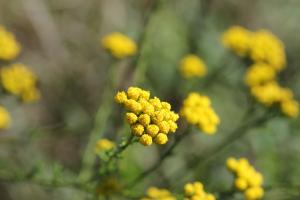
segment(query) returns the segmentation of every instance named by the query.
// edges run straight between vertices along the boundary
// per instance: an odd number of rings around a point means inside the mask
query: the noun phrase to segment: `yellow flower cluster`
[[[248,56],[255,62],[247,70],[244,79],[245,84],[249,87],[252,95],[261,103],[267,106],[270,106],[275,104],[280,106],[281,111],[288,117],[297,117],[299,113],[299,107],[298,102],[294,99],[292,91],[287,88],[281,87],[276,81],[277,73],[286,66],[286,57],[283,43],[275,36],[271,33],[265,30],[261,30],[256,32],[251,32],[243,27],[233,26],[226,31],[223,35],[223,44],[234,51],[239,55]]]
[[[95,151],[97,153],[110,150],[111,149],[115,147],[115,143],[112,141],[108,139],[101,139],[96,142]]]
[[[14,59],[20,52],[21,48],[20,44],[17,42],[13,34],[9,32],[2,26],[0,26],[0,59],[7,61]]]
[[[205,63],[202,60],[202,59],[195,55],[191,54],[187,55],[180,61],[180,71],[182,75],[184,78],[201,77],[205,76],[207,72]]]
[[[157,144],[163,144],[167,143],[168,139],[168,134],[176,132],[177,126],[176,122],[179,117],[175,112],[171,111],[171,105],[166,102],[160,101],[158,97],[150,98],[150,92],[141,89],[137,87],[129,87],[127,91],[118,92],[115,97],[116,102],[123,105],[128,111],[126,114],[126,118],[131,127],[132,133],[139,138],[140,143],[146,146],[152,145],[153,141]]]
[[[140,199],[141,200],[176,200],[176,198],[172,195],[170,191],[166,189],[161,189],[154,187],[150,187],[147,191],[147,196]]]
[[[222,41],[224,46],[231,49],[237,54],[240,56],[246,56],[248,53],[250,48],[250,44],[251,32],[244,28],[239,26],[233,26],[223,33],[222,37]]]
[[[2,106],[0,106],[0,130],[5,129],[6,129],[10,126],[11,120],[10,115],[6,109]]]
[[[208,96],[200,95],[199,93],[193,92],[194,93],[190,93],[184,101],[180,113],[180,115],[184,117],[188,122],[189,123],[195,125],[201,130],[205,133],[209,134],[213,134],[215,133],[220,122],[220,119],[211,106],[211,102]]]
[[[134,55],[137,51],[137,46],[135,42],[131,39],[123,34],[118,32],[113,32],[115,33],[111,33],[103,38],[101,41],[103,47],[109,51],[115,57],[119,59],[121,59],[125,57]]]
[[[187,183],[184,187],[185,196],[184,200],[214,200],[216,199],[214,195],[209,193],[205,192],[203,185],[201,182],[196,182],[192,183]]]
[[[254,167],[250,165],[247,159],[243,158],[238,159],[232,158],[228,158],[226,164],[228,169],[235,174],[235,187],[239,190],[243,192],[246,200],[255,200],[260,199],[262,198],[264,194],[264,190],[262,187],[263,182],[263,178],[262,174],[256,171]]]
[[[226,31],[224,33],[222,37],[222,41],[225,47],[232,49],[235,53],[241,56],[248,56],[255,62],[262,62],[268,64],[273,67],[275,71],[281,71],[285,66],[286,62],[285,49],[283,43],[274,35],[270,32],[266,30],[260,30],[256,32],[252,32],[242,27],[238,26],[232,26]]]
[[[250,66],[246,72],[244,79],[245,82],[247,86],[252,87],[252,86],[261,85],[270,81],[272,81],[276,79],[276,73],[273,68],[269,65],[264,63],[256,63],[251,66]]]
[[[40,97],[40,93],[37,87],[37,79],[36,75],[31,72],[25,65],[21,64],[17,63],[19,64],[14,64],[8,67],[3,67],[0,71],[0,76],[2,85],[5,90],[19,97],[25,102],[32,102],[38,100]]]
[[[273,81],[272,81],[262,85],[258,85],[251,88],[251,94],[261,103],[267,106],[270,106],[275,104],[279,104],[281,110],[286,116],[291,117],[297,117],[299,113],[299,106],[298,101],[294,100],[293,93],[290,89],[281,87],[277,82]]]

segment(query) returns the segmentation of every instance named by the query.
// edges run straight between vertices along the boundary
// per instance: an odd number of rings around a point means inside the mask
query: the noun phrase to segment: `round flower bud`
[[[231,171],[236,171],[238,164],[237,160],[234,158],[231,157],[227,159],[226,164],[227,168]]]
[[[136,114],[132,113],[126,113],[126,118],[129,124],[134,124],[136,122],[138,118]]]
[[[137,115],[142,109],[142,108],[141,104],[134,100],[130,99],[124,102],[126,108],[132,112],[136,113]]]
[[[131,127],[133,134],[137,136],[141,136],[144,132],[144,128],[143,125],[137,123],[137,124],[132,125]]]
[[[144,126],[145,126],[149,125],[151,120],[150,121],[150,116],[147,114],[142,114],[138,117],[140,118],[138,119],[140,123]]]
[[[135,100],[139,100],[138,99],[140,95],[141,89],[136,87],[129,87],[127,92],[128,96],[128,98]]]
[[[178,127],[176,123],[172,121],[168,121],[169,126],[170,128],[170,132],[173,133],[177,130]]]
[[[248,187],[248,185],[246,179],[242,178],[237,178],[235,181],[235,187],[238,189],[243,191],[244,190]]]
[[[127,99],[127,96],[125,92],[123,90],[122,92],[118,92],[115,96],[115,101],[120,104],[124,103]]]
[[[151,124],[147,126],[146,130],[147,134],[148,134],[152,137],[154,137],[158,134],[159,130],[159,127],[157,125]]]
[[[167,135],[163,133],[159,133],[155,138],[154,140],[156,144],[158,144],[162,145],[166,143],[167,143],[168,139]]]
[[[185,183],[184,189],[185,195],[189,197],[194,195],[195,192],[193,184],[189,183],[187,183],[186,185]]]
[[[158,126],[160,130],[160,132],[165,133],[167,134],[169,131],[170,130],[169,123],[165,121],[163,121],[159,123]]]
[[[152,143],[152,137],[151,136],[147,134],[143,134],[140,138],[139,142],[142,144],[146,146],[150,146]]]

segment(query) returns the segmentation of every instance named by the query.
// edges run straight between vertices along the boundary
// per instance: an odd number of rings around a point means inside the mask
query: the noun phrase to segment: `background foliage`
[[[200,166],[194,166],[192,170],[184,165],[191,152],[199,153],[223,140],[230,129],[238,125],[249,102],[249,97],[242,80],[245,65],[241,60],[224,49],[220,42],[220,36],[225,29],[231,25],[239,24],[253,30],[262,28],[269,29],[285,42],[288,60],[288,68],[280,75],[280,80],[295,92],[296,99],[300,99],[300,72],[299,68],[300,42],[300,27],[298,22],[300,18],[300,0],[253,0],[249,1],[229,0],[191,0],[187,1],[115,0],[0,0],[0,23],[15,33],[22,46],[22,55],[17,59],[30,66],[38,75],[43,98],[36,104],[19,106],[17,101],[12,97],[1,97],[1,103],[9,109],[12,115],[13,124],[10,130],[0,134],[0,174],[7,174],[2,168],[17,172],[21,169],[25,171],[34,169],[37,174],[44,177],[51,176],[54,171],[57,182],[63,174],[71,179],[80,171],[81,158],[89,138],[89,134],[95,125],[94,117],[102,99],[108,98],[103,91],[110,77],[106,76],[111,64],[110,58],[99,45],[98,39],[109,32],[117,30],[127,34],[139,42],[140,53],[135,61],[125,60],[118,64],[117,76],[124,77],[118,87],[125,88],[134,81],[148,89],[163,99],[172,101],[178,111],[179,101],[186,92],[177,70],[178,62],[183,55],[189,52],[197,53],[207,64],[209,75],[195,83],[199,92],[210,96],[222,122],[217,135],[210,137],[199,134],[194,134],[181,143],[176,150],[176,156],[170,158],[143,183],[136,187],[137,194],[142,194],[148,185],[161,185],[179,189],[185,181],[198,179],[204,182],[209,191],[224,191],[231,187],[232,178],[223,165],[228,156],[247,156],[265,177],[265,184],[268,189],[264,199],[280,200],[285,199],[299,199],[300,157],[300,119],[291,120],[281,117],[276,117],[263,126],[253,129]],[[75,188],[65,187],[53,188],[28,182],[9,182],[0,180],[0,196],[2,200],[51,199],[87,199],[86,194]],[[140,145],[136,145],[124,152],[124,159],[121,163],[122,176],[129,180],[152,165],[160,153],[155,146],[147,148]],[[105,124],[104,135],[113,139],[125,133],[121,128],[121,115],[118,122],[108,120]],[[113,116],[118,115],[117,108],[112,106]],[[179,168],[181,173],[179,178],[175,173]]]

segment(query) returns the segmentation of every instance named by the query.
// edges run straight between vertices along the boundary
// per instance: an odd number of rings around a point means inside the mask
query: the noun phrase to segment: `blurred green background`
[[[211,97],[213,105],[222,120],[217,135],[212,137],[200,134],[195,134],[183,142],[176,150],[176,155],[171,158],[142,185],[138,187],[141,193],[150,185],[161,185],[179,189],[184,184],[183,180],[200,180],[205,183],[208,191],[223,191],[231,187],[232,177],[223,164],[228,156],[246,156],[265,177],[265,185],[273,188],[266,191],[265,200],[300,199],[300,119],[287,119],[283,117],[276,117],[263,126],[252,130],[246,135],[215,156],[203,166],[194,170],[184,169],[187,175],[182,180],[174,179],[173,172],[184,166],[185,158],[192,152],[196,154],[221,141],[232,128],[237,126],[249,102],[249,96],[242,79],[246,65],[236,56],[224,49],[220,42],[220,37],[223,31],[232,25],[241,25],[252,30],[269,29],[285,43],[288,62],[287,69],[280,74],[280,79],[284,85],[290,87],[295,93],[296,99],[300,99],[300,72],[299,68],[300,42],[300,0],[251,0],[246,1],[236,0],[163,0],[152,10],[154,0],[0,0],[0,24],[5,26],[15,34],[22,46],[22,53],[16,61],[27,64],[38,75],[43,98],[37,104],[21,105],[11,96],[1,97],[1,104],[5,105],[11,113],[13,121],[11,129],[0,134],[0,173],[5,173],[2,169],[16,170],[21,169],[27,170],[33,167],[44,168],[39,172],[45,176],[63,166],[69,171],[58,172],[73,176],[80,170],[81,157],[87,142],[89,133],[93,127],[93,119],[102,98],[103,90],[107,81],[107,72],[111,65],[110,56],[99,46],[99,38],[113,31],[120,31],[140,42],[140,53],[135,67],[130,60],[125,60],[120,63],[117,75],[126,76],[119,88],[126,88],[135,79],[135,83],[149,89],[156,95],[173,103],[178,111],[179,100],[187,93],[179,89],[184,83],[178,73],[178,63],[182,56],[190,52],[198,54],[207,63],[208,73],[218,72],[211,81],[207,78],[197,81],[197,90]],[[63,199],[89,199],[85,194],[73,188],[62,188],[52,189],[25,182],[11,183],[0,180],[0,200]],[[136,145],[126,151],[122,165],[123,177],[133,178],[143,169],[147,169],[155,160],[159,154],[158,148]],[[108,136],[114,132],[116,123],[109,121],[106,133]],[[143,160],[145,155],[149,156],[147,160]]]

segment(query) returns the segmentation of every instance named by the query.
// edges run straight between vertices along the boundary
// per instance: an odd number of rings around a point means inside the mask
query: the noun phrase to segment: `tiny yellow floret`
[[[207,73],[206,65],[205,64],[202,59],[195,55],[191,54],[189,54],[182,58],[182,59],[180,62],[180,70],[181,74],[184,78],[201,77],[205,76]]]
[[[124,34],[117,32],[113,32],[115,33],[111,33],[104,37],[101,41],[102,46],[106,49],[115,57],[119,59],[125,58],[126,57],[135,55],[137,51],[137,46],[135,42]]]
[[[95,148],[96,153],[101,153],[99,152],[107,151],[115,147],[115,143],[112,141],[108,139],[101,139],[97,141]]]
[[[0,106],[0,130],[9,128],[9,127],[11,123],[11,118],[9,112],[2,106]]]
[[[15,59],[19,54],[21,50],[21,46],[17,41],[14,35],[8,31],[2,26],[0,24],[0,60],[9,61]]]

